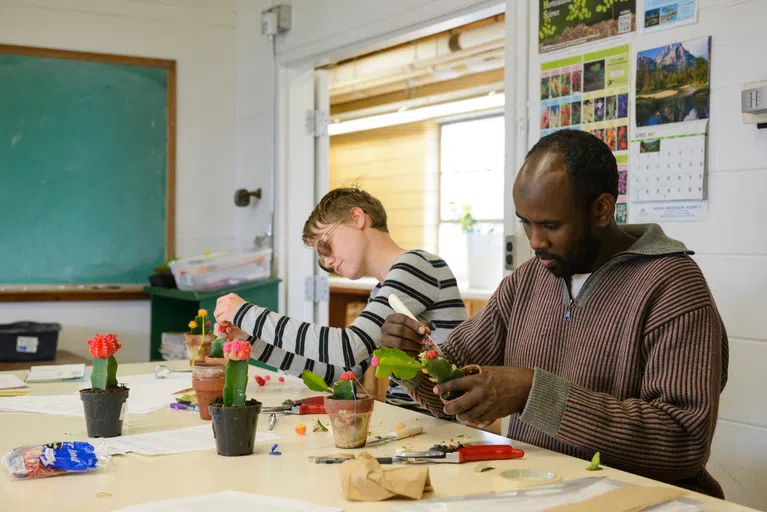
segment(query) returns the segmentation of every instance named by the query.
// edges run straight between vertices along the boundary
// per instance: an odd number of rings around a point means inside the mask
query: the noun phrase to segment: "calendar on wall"
[[[705,196],[705,175],[706,139],[705,134],[679,137],[639,140],[632,142],[630,160],[634,163],[631,178],[632,199],[636,202],[693,200],[703,200]]]
[[[661,127],[637,128],[637,135],[630,143],[630,155],[629,190],[631,209],[631,222],[698,221],[706,219],[708,215],[706,144],[708,120],[698,120],[693,122],[677,123]]]

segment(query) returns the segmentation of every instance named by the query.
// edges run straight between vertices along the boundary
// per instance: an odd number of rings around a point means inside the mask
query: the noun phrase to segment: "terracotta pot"
[[[373,397],[363,395],[354,400],[335,400],[330,396],[325,396],[325,408],[330,420],[335,445],[339,448],[357,448],[364,447],[367,440],[374,403]]]
[[[211,347],[212,342],[216,339],[213,333],[206,334],[204,338],[200,335],[196,335],[185,333],[183,337],[187,352],[188,357],[190,364],[201,363],[205,363],[205,357],[210,355]],[[199,347],[202,342],[202,348]]]
[[[225,366],[217,364],[197,363],[192,368],[192,385],[196,395],[199,409],[199,415],[202,420],[211,420],[211,417],[208,405],[223,396],[223,390],[225,382]]]
[[[205,362],[206,364],[219,365],[225,366],[227,362],[227,358],[217,358],[209,356],[205,356]]]

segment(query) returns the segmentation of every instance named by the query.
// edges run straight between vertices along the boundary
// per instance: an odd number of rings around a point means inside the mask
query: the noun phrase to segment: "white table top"
[[[338,453],[330,433],[312,433],[315,416],[297,416],[281,415],[272,433],[283,437],[278,442],[282,456],[267,456],[270,445],[257,444],[253,456],[235,457],[219,457],[214,450],[173,455],[149,457],[133,454],[113,457],[113,470],[86,475],[64,476],[35,480],[14,481],[6,474],[0,475],[0,496],[3,510],[75,510],[79,512],[108,510],[149,501],[210,493],[228,489],[303,500],[346,510],[388,510],[390,502],[362,503],[345,501],[342,497],[337,465],[317,465],[308,463],[307,456]],[[460,465],[434,464],[429,466],[434,493],[425,495],[425,499],[490,491],[494,489],[495,471],[522,468],[543,469],[560,473],[565,480],[596,475],[586,471],[587,462],[521,443],[514,444],[526,452],[524,459],[492,462],[496,470],[477,474],[474,462]],[[397,424],[423,425],[424,433],[412,439],[387,443],[366,450],[376,456],[390,456],[400,446],[408,446],[415,450],[424,450],[437,443],[446,443],[462,434],[460,441],[479,443],[508,443],[508,439],[418,413],[376,402],[371,427],[374,436],[394,430]],[[81,418],[20,413],[0,413],[0,454],[21,445],[86,439],[85,420]],[[128,415],[123,435],[171,429],[203,424],[197,413],[167,408],[144,415]],[[257,373],[264,375],[266,371],[251,367],[248,394],[268,406],[278,405],[285,399],[296,399],[312,395],[299,379],[286,377],[286,383],[279,383],[275,376],[266,387],[259,390],[252,377]],[[82,387],[82,383],[31,384],[31,393],[43,395],[71,393]],[[664,484],[612,469],[607,468],[597,474],[639,485],[656,486]],[[735,511],[749,509],[691,492],[690,497],[701,501],[712,511]],[[121,364],[117,375],[151,373],[157,363]],[[308,426],[306,436],[298,436],[293,429],[299,422]],[[268,425],[268,415],[261,414],[257,429],[264,432]],[[186,361],[169,363],[177,369],[189,368]],[[25,372],[14,372],[23,378]]]

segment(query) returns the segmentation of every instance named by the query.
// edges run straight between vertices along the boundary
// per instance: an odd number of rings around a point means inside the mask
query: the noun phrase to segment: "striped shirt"
[[[484,310],[457,328],[442,347],[447,357],[459,366],[470,364],[535,368],[533,385],[522,414],[512,415],[507,436],[527,443],[588,460],[598,451],[605,465],[722,498],[722,489],[705,468],[718,413],[719,397],[727,380],[728,346],[726,331],[702,273],[682,243],[667,238],[658,225],[622,226],[625,231],[639,238],[628,251],[618,254],[593,273],[573,300],[564,279],[556,278],[533,259],[503,280]],[[411,394],[429,410],[441,413],[443,406],[422,374],[404,384]]]
[[[299,321],[249,303],[242,305],[235,314],[233,323],[248,334],[253,347],[253,358],[297,376],[306,368],[323,377],[329,385],[340,378],[341,373],[350,369],[360,376],[369,366],[369,360],[374,350],[380,346],[381,329],[387,316],[393,313],[388,303],[388,296],[394,292],[417,318],[431,327],[434,340],[439,343],[468,316],[453,274],[445,261],[425,251],[416,250],[403,253],[394,262],[383,283],[379,283],[372,291],[367,306],[348,328],[333,328]]]

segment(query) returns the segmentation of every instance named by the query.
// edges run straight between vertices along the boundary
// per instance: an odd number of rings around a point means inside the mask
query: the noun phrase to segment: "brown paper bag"
[[[344,499],[352,501],[380,501],[395,497],[405,497],[413,499],[420,499],[424,493],[432,490],[427,466],[401,466],[384,470],[375,458],[366,452],[362,452],[358,457],[341,464],[339,471]]]

